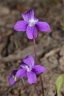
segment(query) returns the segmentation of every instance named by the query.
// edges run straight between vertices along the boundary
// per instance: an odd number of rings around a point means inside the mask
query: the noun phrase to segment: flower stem
[[[26,96],[29,96],[28,92],[27,92],[25,84],[23,78],[21,79],[22,81],[22,83],[24,87],[26,94]]]
[[[37,96],[39,96],[37,89],[35,84],[34,83],[34,88],[36,92]]]
[[[42,87],[42,95],[44,96],[44,90],[43,81],[40,73],[40,79]]]
[[[36,43],[34,38],[33,40],[34,45],[34,49],[35,59],[35,63],[38,64],[38,60],[36,50]],[[40,73],[40,80],[42,88],[42,95],[44,96],[44,92],[43,81]]]
[[[36,44],[35,39],[33,39],[34,49],[35,61],[36,64],[38,64],[38,60],[36,52]]]

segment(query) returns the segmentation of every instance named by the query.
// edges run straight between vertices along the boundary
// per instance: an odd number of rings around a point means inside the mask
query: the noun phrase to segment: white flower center
[[[17,79],[15,75],[13,75],[14,80],[16,81]]]
[[[34,26],[36,22],[36,21],[32,19],[33,20],[29,20],[29,26]]]
[[[31,19],[30,21],[29,19],[29,26],[34,26],[36,23],[37,22],[39,21],[37,19],[33,20],[35,19]]]
[[[28,66],[26,66],[27,71],[30,72],[32,69]]]

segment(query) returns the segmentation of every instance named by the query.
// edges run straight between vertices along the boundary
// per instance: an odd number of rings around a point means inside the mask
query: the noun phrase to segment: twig
[[[2,57],[0,54],[0,63],[3,62],[9,62],[13,61],[20,60],[26,56],[26,54],[30,54],[30,55],[34,56],[33,50],[33,46],[30,46],[28,47],[23,50],[18,50],[14,53],[6,57]],[[39,44],[35,47],[37,47],[37,54],[38,56],[42,54],[44,52],[43,47],[42,45],[39,49],[40,44],[39,46]]]
[[[52,55],[56,53],[61,49],[59,48],[55,48],[57,49],[53,49],[49,52],[44,55],[44,58],[47,58]]]

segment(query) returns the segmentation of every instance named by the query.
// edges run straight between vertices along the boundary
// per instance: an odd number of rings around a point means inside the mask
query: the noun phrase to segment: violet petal
[[[34,18],[34,11],[32,9],[30,10],[26,13],[23,13],[21,14],[24,20],[28,22],[29,20]]]
[[[26,69],[19,69],[16,74],[16,77],[19,78],[25,77],[27,74],[27,73]]]
[[[28,83],[31,84],[35,83],[36,81],[36,74],[32,72],[29,72],[27,73],[28,77]]]
[[[50,32],[51,29],[50,28],[49,24],[45,22],[37,22],[36,27],[37,25],[37,27],[40,31],[49,32]]]
[[[24,63],[31,67],[34,66],[34,60],[32,56],[31,55],[27,55],[29,56],[26,56],[23,60]]]
[[[26,30],[28,23],[27,22],[22,20],[22,21],[15,22],[17,23],[14,25],[14,29],[17,31],[26,31]]]
[[[9,84],[12,85],[17,81],[15,79],[14,76],[16,74],[17,70],[13,70],[11,74],[8,79],[9,80]]]
[[[39,74],[46,71],[46,68],[42,66],[38,65],[34,65],[36,66],[33,66],[32,71],[36,73],[34,74]]]
[[[34,66],[34,60],[32,56],[31,55],[27,55],[29,56],[26,56],[23,60],[24,63],[31,67]]]
[[[33,39],[37,37],[37,30],[35,26],[29,26],[28,25],[27,30],[26,34],[27,32],[27,36],[29,39]]]
[[[33,18],[35,22],[38,22],[40,20],[35,17]]]
[[[27,64],[26,64],[22,62],[20,65],[20,67],[23,67],[21,68],[26,69]]]

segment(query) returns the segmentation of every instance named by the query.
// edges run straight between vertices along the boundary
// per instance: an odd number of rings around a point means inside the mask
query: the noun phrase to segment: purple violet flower
[[[15,23],[17,24],[14,25],[14,29],[17,31],[26,31],[27,37],[30,39],[36,38],[37,36],[37,29],[41,31],[48,32],[51,30],[49,24],[46,22],[42,22],[38,20],[38,19],[34,17],[34,11],[33,10],[29,10],[27,13],[23,13],[21,14],[24,20],[21,20]]]
[[[34,61],[33,57],[29,55],[30,56],[25,57],[23,60],[23,62],[19,65],[23,68],[21,69],[19,69],[16,73],[16,77],[18,78],[22,78],[26,76],[28,77],[28,83],[31,84],[32,84],[36,82],[36,75],[46,71],[45,67],[38,65],[34,65]]]
[[[9,81],[10,86],[11,85],[15,84],[16,80],[16,75],[15,77],[17,70],[13,70],[8,79]]]

